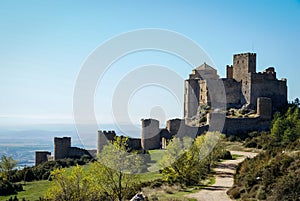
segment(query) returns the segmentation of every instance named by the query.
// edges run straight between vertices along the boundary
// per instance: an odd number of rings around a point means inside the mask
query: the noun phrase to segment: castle
[[[278,80],[276,76],[275,67],[270,67],[262,72],[256,72],[256,53],[243,53],[233,55],[233,65],[227,65],[227,74],[226,78],[220,78],[214,68],[205,63],[194,69],[185,82],[184,107],[184,119],[171,119],[166,122],[166,128],[159,128],[159,121],[154,119],[141,119],[142,123],[141,138],[128,138],[128,148],[136,150],[147,150],[165,148],[169,140],[176,136],[180,137],[189,136],[193,138],[207,131],[218,131],[227,135],[237,135],[254,131],[270,130],[272,116],[274,112],[279,110],[287,105],[287,79]],[[88,152],[82,149],[71,147],[70,138],[55,138],[55,151],[54,160],[65,158],[69,158],[80,157]],[[98,131],[97,154],[101,151],[104,145],[115,139],[116,135],[115,131],[102,131]],[[50,152],[36,152],[36,164],[43,162],[48,160]]]
[[[277,80],[274,67],[269,67],[263,72],[256,73],[256,53],[245,53],[241,54],[237,54],[233,56],[233,65],[227,65],[227,78],[220,79],[215,69],[214,69],[205,63],[192,71],[185,83],[185,101],[184,116],[186,120],[198,115],[197,114],[199,107],[207,106],[211,106],[212,95],[215,101],[221,98],[217,96],[221,93],[208,90],[209,83],[213,83],[222,82],[225,90],[225,94],[220,94],[227,98],[225,99],[227,108],[241,108],[243,105],[256,111],[257,105],[257,99],[260,97],[266,97],[271,99],[272,103],[272,109],[274,112],[287,104],[287,83],[286,79]]]
[[[278,80],[276,74],[274,67],[270,67],[262,72],[256,72],[256,53],[243,53],[233,55],[233,64],[226,66],[227,74],[226,78],[220,78],[215,69],[205,63],[194,69],[185,82],[184,107],[184,119],[171,119],[166,122],[166,128],[159,128],[159,121],[154,119],[142,119],[142,124],[141,139],[133,139],[129,138],[129,144],[135,149],[142,149],[146,150],[153,149],[165,148],[168,140],[173,138],[173,136],[189,136],[193,138],[207,131],[219,131],[224,134],[229,135],[237,135],[254,131],[270,130],[272,116],[274,112],[279,110],[287,105],[287,79]],[[114,138],[115,133],[111,132],[98,131],[98,153],[104,145]]]

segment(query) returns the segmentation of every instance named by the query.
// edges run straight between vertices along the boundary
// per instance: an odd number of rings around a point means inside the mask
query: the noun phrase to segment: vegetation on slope
[[[252,133],[252,138],[247,139],[245,142],[245,147],[255,147],[264,149],[264,151],[256,157],[252,159],[247,159],[238,166],[234,180],[234,187],[229,190],[228,193],[232,198],[236,199],[240,198],[243,200],[267,200],[271,201],[284,200],[300,200],[300,109],[296,106],[292,104],[284,115],[276,114],[272,124],[271,132],[269,133],[264,132],[260,133]]]

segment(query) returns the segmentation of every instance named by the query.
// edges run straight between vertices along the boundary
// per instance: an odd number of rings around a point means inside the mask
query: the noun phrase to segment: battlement
[[[103,148],[103,146],[107,145],[110,142],[108,141],[113,141],[115,138],[117,136],[115,131],[113,130],[109,130],[107,131],[103,130],[99,130],[98,132],[97,149],[97,151],[98,155]]]
[[[252,56],[256,57],[256,53],[252,53],[248,52],[246,53],[242,53],[234,54],[234,57],[241,57]]]
[[[116,136],[116,132],[113,130],[99,130],[98,133],[102,133],[108,140],[113,140]]]
[[[104,135],[116,135],[115,131],[114,130],[111,130],[107,131],[102,131]]]

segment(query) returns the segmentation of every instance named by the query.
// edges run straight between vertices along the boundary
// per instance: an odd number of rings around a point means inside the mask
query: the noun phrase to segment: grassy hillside
[[[234,185],[227,193],[234,199],[249,200],[265,200],[269,201],[300,200],[300,108],[293,106],[283,115],[277,115],[273,121],[271,132],[253,133],[249,136],[252,136],[246,140],[244,144],[247,147],[253,147],[260,148],[263,150],[259,155],[252,159],[247,159],[238,166],[235,176]]]
[[[16,196],[20,199],[24,198],[31,201],[39,200],[40,197],[43,197],[44,194],[49,187],[51,183],[50,181],[44,180],[40,180],[42,181],[27,182],[26,185],[23,186],[24,190],[24,191],[19,192]],[[0,196],[0,201],[5,201],[9,199],[11,197],[15,197],[13,196]]]

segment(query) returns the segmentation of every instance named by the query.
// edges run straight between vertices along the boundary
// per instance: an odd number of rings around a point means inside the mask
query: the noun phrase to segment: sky
[[[197,43],[212,59],[221,77],[225,77],[225,66],[232,63],[232,54],[246,52],[257,52],[257,70],[262,71],[271,65],[276,68],[278,78],[287,78],[289,100],[300,97],[298,79],[300,72],[300,0],[276,1],[267,0],[237,1],[203,1],[199,0],[191,1],[165,0],[113,1],[80,0],[74,1],[40,0],[0,0],[0,126],[14,125],[55,124],[66,124],[73,123],[73,98],[75,84],[83,64],[91,53],[104,42],[118,35],[134,30],[152,28],[170,30],[183,35]],[[112,124],[115,120],[112,111],[113,96],[115,91],[122,79],[142,66],[153,64],[164,66],[178,74],[183,79],[187,79],[192,67],[178,57],[162,52],[149,50],[130,54],[113,63],[98,83],[95,93],[94,111],[99,124]],[[140,118],[157,117],[162,121],[171,118],[184,116],[182,102],[183,94],[183,82],[182,84],[182,97],[176,97],[169,91],[160,86],[153,85],[145,86],[133,91],[127,105],[130,119],[134,124],[140,124]],[[167,80],[169,75],[164,75]]]

